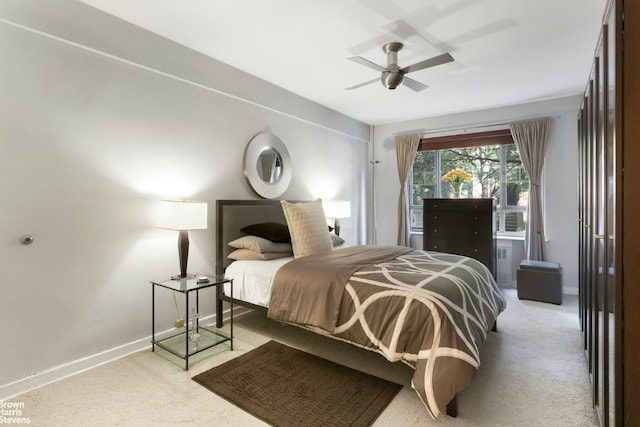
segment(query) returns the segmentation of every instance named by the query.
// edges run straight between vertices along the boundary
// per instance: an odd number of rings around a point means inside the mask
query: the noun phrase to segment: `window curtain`
[[[408,135],[400,135],[395,137],[396,145],[397,162],[400,185],[400,193],[398,203],[398,227],[397,244],[400,246],[410,246],[409,225],[410,221],[409,216],[409,205],[408,194],[406,190],[407,184],[407,179],[417,152],[420,138],[419,134],[412,134]]]
[[[544,227],[542,211],[542,202],[540,186],[548,135],[551,119],[547,118],[540,119],[512,122],[509,125],[513,138],[524,168],[529,178],[529,195],[527,212],[528,217],[525,240],[525,248],[527,259],[544,261]]]

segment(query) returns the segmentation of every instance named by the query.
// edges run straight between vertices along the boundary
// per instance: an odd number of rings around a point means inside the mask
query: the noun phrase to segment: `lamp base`
[[[178,240],[178,246],[180,269],[180,278],[187,278],[187,266],[189,250],[189,238],[187,230],[180,230]]]

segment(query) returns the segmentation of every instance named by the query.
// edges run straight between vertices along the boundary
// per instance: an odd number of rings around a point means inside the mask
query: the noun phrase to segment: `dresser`
[[[476,198],[474,199],[425,199],[423,211],[423,250],[445,252],[467,256],[478,260],[488,267],[496,278],[496,249],[495,208],[494,199],[488,198]]]

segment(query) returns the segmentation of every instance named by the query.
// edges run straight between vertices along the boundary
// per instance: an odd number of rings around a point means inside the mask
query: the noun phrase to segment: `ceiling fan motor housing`
[[[399,42],[391,42],[384,45],[382,49],[387,55],[387,68],[382,72],[381,77],[382,84],[389,89],[394,89],[403,82],[404,74],[398,65],[397,53],[403,48],[403,44]]]
[[[403,82],[404,78],[404,74],[401,70],[395,71],[385,70],[381,75],[381,81],[384,86],[389,89],[394,89]]]

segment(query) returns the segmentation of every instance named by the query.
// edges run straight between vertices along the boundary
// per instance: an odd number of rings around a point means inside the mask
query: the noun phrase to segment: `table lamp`
[[[170,229],[179,231],[178,244],[180,272],[179,276],[172,277],[172,279],[187,278],[187,264],[189,248],[189,241],[188,230],[192,230],[207,229],[207,203],[196,201],[179,201],[161,200],[160,205],[158,223],[158,228]]]
[[[343,218],[347,218],[351,216],[350,209],[350,201],[334,200],[323,202],[323,209],[326,217],[334,219],[334,230],[336,235],[339,236],[340,228],[340,224],[339,220]]]

